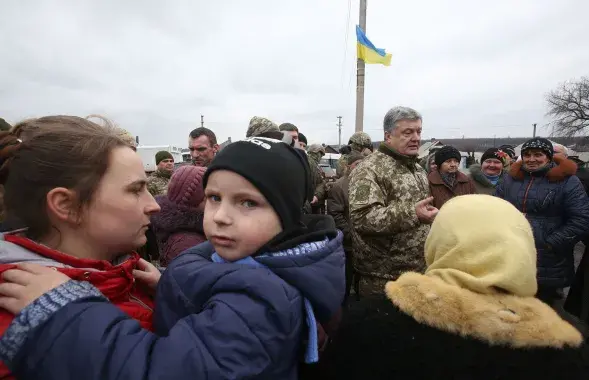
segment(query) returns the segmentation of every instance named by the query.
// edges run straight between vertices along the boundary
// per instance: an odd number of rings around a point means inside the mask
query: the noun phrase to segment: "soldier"
[[[320,213],[325,201],[326,195],[325,180],[324,182],[322,171],[319,166],[320,160],[325,154],[325,148],[319,144],[314,144],[308,147],[309,166],[310,165],[312,181],[314,192],[314,196],[311,202],[312,210],[313,213]]]
[[[328,192],[327,201],[327,213],[332,216],[335,222],[336,226],[344,235],[343,244],[346,260],[345,276],[346,278],[346,290],[344,302],[348,299],[352,283],[353,273],[353,252],[352,237],[349,228],[349,176],[351,172],[365,157],[361,152],[353,151],[348,155],[347,162],[347,171],[344,176],[336,181]]]
[[[255,115],[250,121],[248,129],[246,133],[246,137],[258,136],[261,134],[269,132],[278,132],[280,131],[277,124],[266,118],[260,117]]]
[[[156,153],[155,158],[157,170],[150,175],[147,182],[147,189],[154,197],[160,195],[166,195],[168,186],[174,167],[174,159],[170,152],[166,151],[160,151]]]
[[[279,130],[290,135],[295,141],[295,145],[297,148],[301,148],[301,146],[299,143],[299,133],[298,126],[297,128],[294,124],[288,123],[284,123],[279,126]]]
[[[422,116],[410,107],[394,107],[386,114],[384,120],[384,141],[376,151],[363,160],[351,174],[349,188],[350,216],[354,253],[354,268],[360,276],[360,294],[382,293],[386,281],[394,280],[402,273],[408,271],[423,271],[425,267],[424,256],[424,246],[429,227],[438,210],[431,205],[433,198],[429,197],[428,183],[425,171],[417,162],[422,130]]]
[[[356,151],[361,153],[366,156],[372,152],[373,148],[370,136],[364,132],[355,132],[350,138],[348,144],[352,151]],[[344,176],[346,172],[347,160],[348,154],[343,154],[338,161],[337,166],[336,173],[338,177]]]

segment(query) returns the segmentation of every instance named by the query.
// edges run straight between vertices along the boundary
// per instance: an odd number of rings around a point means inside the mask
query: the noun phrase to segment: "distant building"
[[[421,159],[430,155],[430,154],[443,147],[444,145],[441,141],[433,139],[430,141],[422,144],[419,150],[418,154],[418,158]]]

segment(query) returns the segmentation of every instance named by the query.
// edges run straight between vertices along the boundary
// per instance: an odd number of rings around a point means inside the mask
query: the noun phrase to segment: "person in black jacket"
[[[323,358],[321,379],[462,379],[466,380],[505,379],[589,379],[589,361],[588,348],[580,331],[564,320],[550,307],[536,298],[536,250],[532,231],[525,217],[506,201],[486,195],[467,195],[452,199],[441,209],[433,224],[425,245],[425,257],[428,268],[424,274],[409,272],[402,274],[397,281],[387,282],[383,296],[366,297],[351,305],[345,313],[337,335],[329,345]]]

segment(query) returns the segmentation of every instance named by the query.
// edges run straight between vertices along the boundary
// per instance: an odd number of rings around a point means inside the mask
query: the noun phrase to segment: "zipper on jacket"
[[[154,311],[154,310],[138,298],[131,294],[130,293],[129,298],[130,301],[138,304],[152,312]]]
[[[532,176],[530,181],[526,189],[524,196],[522,208],[522,212],[525,216],[526,215],[527,201],[529,191],[534,181],[535,177]]]

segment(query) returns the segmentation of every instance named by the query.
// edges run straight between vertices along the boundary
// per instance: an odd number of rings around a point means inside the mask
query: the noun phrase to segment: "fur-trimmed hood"
[[[396,281],[387,283],[385,289],[387,298],[402,311],[420,323],[437,329],[458,335],[472,337],[493,345],[504,345],[516,348],[550,347],[554,348],[579,347],[584,342],[581,333],[567,322],[560,318],[554,310],[534,297],[522,297],[506,294],[481,294],[456,286],[448,284],[438,278],[411,272],[407,272]]]
[[[476,165],[472,165],[468,168],[472,179],[479,184],[484,187],[491,188],[495,188],[495,184],[494,186],[485,175],[482,170],[482,166],[479,164],[474,164]]]
[[[545,174],[550,182],[557,182],[562,181],[568,177],[575,175],[578,169],[577,164],[573,161],[568,159],[562,155],[558,154],[553,157],[553,162]],[[523,161],[519,161],[513,164],[512,163],[509,173],[514,179],[521,180],[525,179],[526,172],[523,168]]]
[[[155,198],[162,210],[151,217],[151,222],[157,237],[159,241],[164,241],[172,234],[176,232],[187,231],[203,234],[203,221],[204,213],[189,209],[183,208],[169,200],[167,196],[160,196]]]

